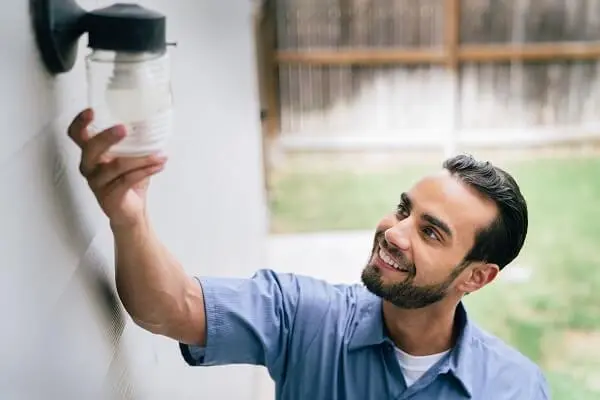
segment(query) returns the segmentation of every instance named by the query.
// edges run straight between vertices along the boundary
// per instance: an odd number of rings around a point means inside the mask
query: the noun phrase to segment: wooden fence
[[[600,0],[267,0],[260,26],[263,50],[261,86],[265,111],[265,130],[268,138],[276,138],[280,133],[324,135],[327,130],[347,132],[348,126],[369,136],[366,128],[378,124],[390,131],[427,124],[432,115],[445,115],[440,123],[454,129],[494,125],[579,125],[594,121],[600,108],[600,96],[595,96],[600,54]],[[378,92],[365,103],[395,105],[384,113],[348,104],[370,85],[379,85]],[[407,110],[412,108],[416,116],[412,125],[406,125]],[[486,106],[482,96],[487,86],[486,96],[494,96],[493,105]],[[341,104],[346,104],[343,112],[332,111]],[[418,100],[422,104],[419,112],[412,103]],[[530,110],[516,117],[515,111]],[[341,120],[350,120],[345,125],[335,124]],[[448,100],[433,107],[442,97]],[[404,76],[398,85],[398,73]],[[387,122],[373,123],[378,118]]]

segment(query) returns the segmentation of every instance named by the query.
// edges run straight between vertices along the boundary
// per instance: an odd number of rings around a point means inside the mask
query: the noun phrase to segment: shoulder
[[[324,280],[309,276],[288,272],[279,272],[272,269],[261,269],[256,271],[250,279],[257,285],[262,286],[276,285],[282,291],[295,296],[299,296],[299,300],[319,303],[325,300],[330,300],[339,298],[354,297],[357,290],[363,286],[356,284],[335,284]]]
[[[341,343],[350,332],[362,306],[369,298],[367,290],[360,284],[336,284],[310,276],[284,272],[278,272],[268,269],[263,269],[256,272],[252,279],[259,286],[277,285],[278,291],[285,300],[281,302],[284,308],[280,311],[292,317],[293,335],[292,340],[294,347],[303,351],[314,345],[318,338],[326,339],[328,346]]]
[[[372,300],[362,284],[335,284],[313,277],[291,274],[283,274],[286,278],[294,281],[298,288],[293,327],[293,331],[290,338],[289,366],[303,365],[302,369],[308,366],[321,367],[324,357],[331,362],[336,359],[347,343],[365,306]]]
[[[262,282],[277,282],[281,289],[282,295],[288,298],[290,303],[293,303],[294,315],[294,330],[296,334],[305,339],[311,340],[321,333],[326,332],[329,336],[333,331],[337,335],[343,335],[346,329],[356,317],[358,311],[367,298],[366,290],[362,284],[336,284],[317,278],[299,274],[277,272],[267,269],[257,271],[252,279]]]
[[[506,398],[526,398],[534,400],[549,399],[549,392],[547,382],[541,368],[528,357],[498,337],[472,324],[471,346],[474,353],[475,359],[485,360],[478,373],[483,376],[479,376],[480,382],[485,382],[485,387],[480,388],[485,393],[506,393]]]
[[[489,363],[501,365],[519,366],[519,369],[529,370],[533,370],[537,367],[531,360],[518,350],[508,344],[502,339],[483,329],[476,325],[472,324],[472,345],[475,350],[485,356]]]
[[[270,269],[259,269],[249,278],[202,277],[198,279],[203,289],[205,297],[209,297],[211,303],[229,303],[234,296],[237,302],[250,307],[255,307],[262,302],[293,309],[295,313],[306,312],[321,314],[330,311],[342,311],[353,306],[357,299],[362,286],[357,284],[334,284],[313,277],[286,272],[280,272]]]
[[[281,285],[282,291],[286,292],[295,297],[299,323],[304,319],[309,318],[312,325],[319,317],[324,318],[326,315],[330,317],[342,317],[351,314],[359,303],[364,289],[360,284],[335,284],[324,280],[309,276],[292,273],[282,273],[267,269],[260,270],[255,274],[255,279],[268,280],[277,280]]]
[[[207,292],[217,292],[220,299],[230,296],[234,293],[246,293],[242,300],[249,301],[248,306],[260,304],[261,301],[278,304],[286,311],[294,314],[296,324],[307,322],[313,323],[327,315],[341,317],[346,316],[355,309],[365,289],[361,284],[334,284],[314,277],[287,272],[280,272],[270,269],[259,269],[249,279],[209,278],[204,278],[200,281]]]

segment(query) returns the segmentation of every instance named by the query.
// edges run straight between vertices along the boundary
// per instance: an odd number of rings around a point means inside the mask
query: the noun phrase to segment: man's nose
[[[385,240],[390,244],[402,251],[408,251],[410,248],[410,243],[407,226],[400,226],[404,224],[397,224],[385,231],[384,236]]]

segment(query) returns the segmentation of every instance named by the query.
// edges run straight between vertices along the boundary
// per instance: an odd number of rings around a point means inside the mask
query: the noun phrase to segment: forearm
[[[187,275],[181,265],[160,241],[145,219],[134,227],[124,228],[112,227],[115,240],[116,274],[117,291],[126,310],[137,324],[151,332],[171,337],[179,341],[202,344],[203,340],[204,312],[201,288],[192,278]]]

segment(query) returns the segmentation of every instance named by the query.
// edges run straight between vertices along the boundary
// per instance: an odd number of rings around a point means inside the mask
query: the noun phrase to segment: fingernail
[[[113,135],[118,138],[122,138],[126,135],[126,131],[124,127],[120,125],[119,126],[115,126],[112,131]]]
[[[93,110],[89,108],[82,111],[77,118],[81,124],[86,124],[86,125],[92,122],[94,118]]]

